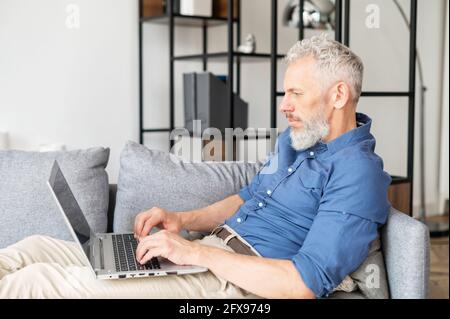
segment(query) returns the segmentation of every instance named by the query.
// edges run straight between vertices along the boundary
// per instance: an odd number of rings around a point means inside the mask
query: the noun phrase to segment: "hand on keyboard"
[[[137,247],[136,253],[136,257],[139,263],[144,264],[154,257],[161,256],[179,265],[196,265],[198,253],[203,246],[195,242],[188,241],[177,234],[162,229],[161,231],[145,237],[141,239]]]
[[[132,234],[116,234],[112,236],[114,252],[116,271],[129,271],[149,269],[160,269],[159,262],[157,258],[153,258],[142,265],[137,262],[136,255],[136,251],[138,244]]]
[[[147,211],[141,213],[137,215],[135,219],[134,232],[134,236],[136,239],[140,239],[148,235],[154,227],[157,227],[175,233],[179,233],[182,227],[180,218],[178,214],[169,212],[161,208],[155,207]]]

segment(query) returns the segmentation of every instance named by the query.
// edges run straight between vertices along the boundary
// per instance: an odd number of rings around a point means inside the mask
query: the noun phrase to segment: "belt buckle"
[[[211,235],[216,235],[225,228],[222,226],[218,226],[216,227],[211,231]]]
[[[236,235],[232,233],[231,232],[228,236],[223,239],[224,242],[227,246],[229,242],[229,241],[234,238],[236,237]],[[239,241],[241,241],[238,238],[236,239]]]

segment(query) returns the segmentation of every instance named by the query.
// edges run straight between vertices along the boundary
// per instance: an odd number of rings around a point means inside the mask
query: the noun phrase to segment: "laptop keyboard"
[[[139,270],[160,269],[160,265],[158,259],[154,257],[144,265],[139,264],[136,259],[135,254],[138,243],[132,234],[116,234],[112,235],[112,239],[114,252],[116,271],[135,271]]]

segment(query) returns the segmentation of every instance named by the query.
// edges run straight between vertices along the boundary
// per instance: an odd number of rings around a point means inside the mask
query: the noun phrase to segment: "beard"
[[[329,125],[327,121],[322,114],[324,113],[320,109],[311,119],[302,121],[303,127],[296,129],[291,127],[290,134],[291,142],[291,146],[297,151],[305,150],[315,145],[321,140],[328,135],[329,131]]]

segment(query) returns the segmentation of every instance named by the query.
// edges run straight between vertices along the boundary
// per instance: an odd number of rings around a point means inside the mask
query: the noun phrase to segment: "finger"
[[[153,208],[148,211],[144,213],[136,219],[135,235],[139,237],[141,233],[145,223],[155,212],[154,208]]]
[[[157,246],[157,243],[155,243],[154,239],[149,236],[144,238],[139,242],[135,254],[136,254],[136,258],[138,261],[144,256],[148,249],[150,249],[153,247]]]
[[[148,250],[140,260],[138,258],[139,263],[141,264],[145,264],[153,258],[161,255],[161,248],[157,247],[156,247]]]
[[[153,227],[161,223],[161,215],[157,213],[154,213],[146,220],[142,229],[140,233],[137,234],[138,236],[143,237],[149,235],[149,234]]]
[[[147,212],[141,212],[143,213],[139,213],[135,218],[134,227],[134,231],[135,237],[137,236],[138,228],[143,219],[145,219],[145,217],[143,217],[149,213]]]

